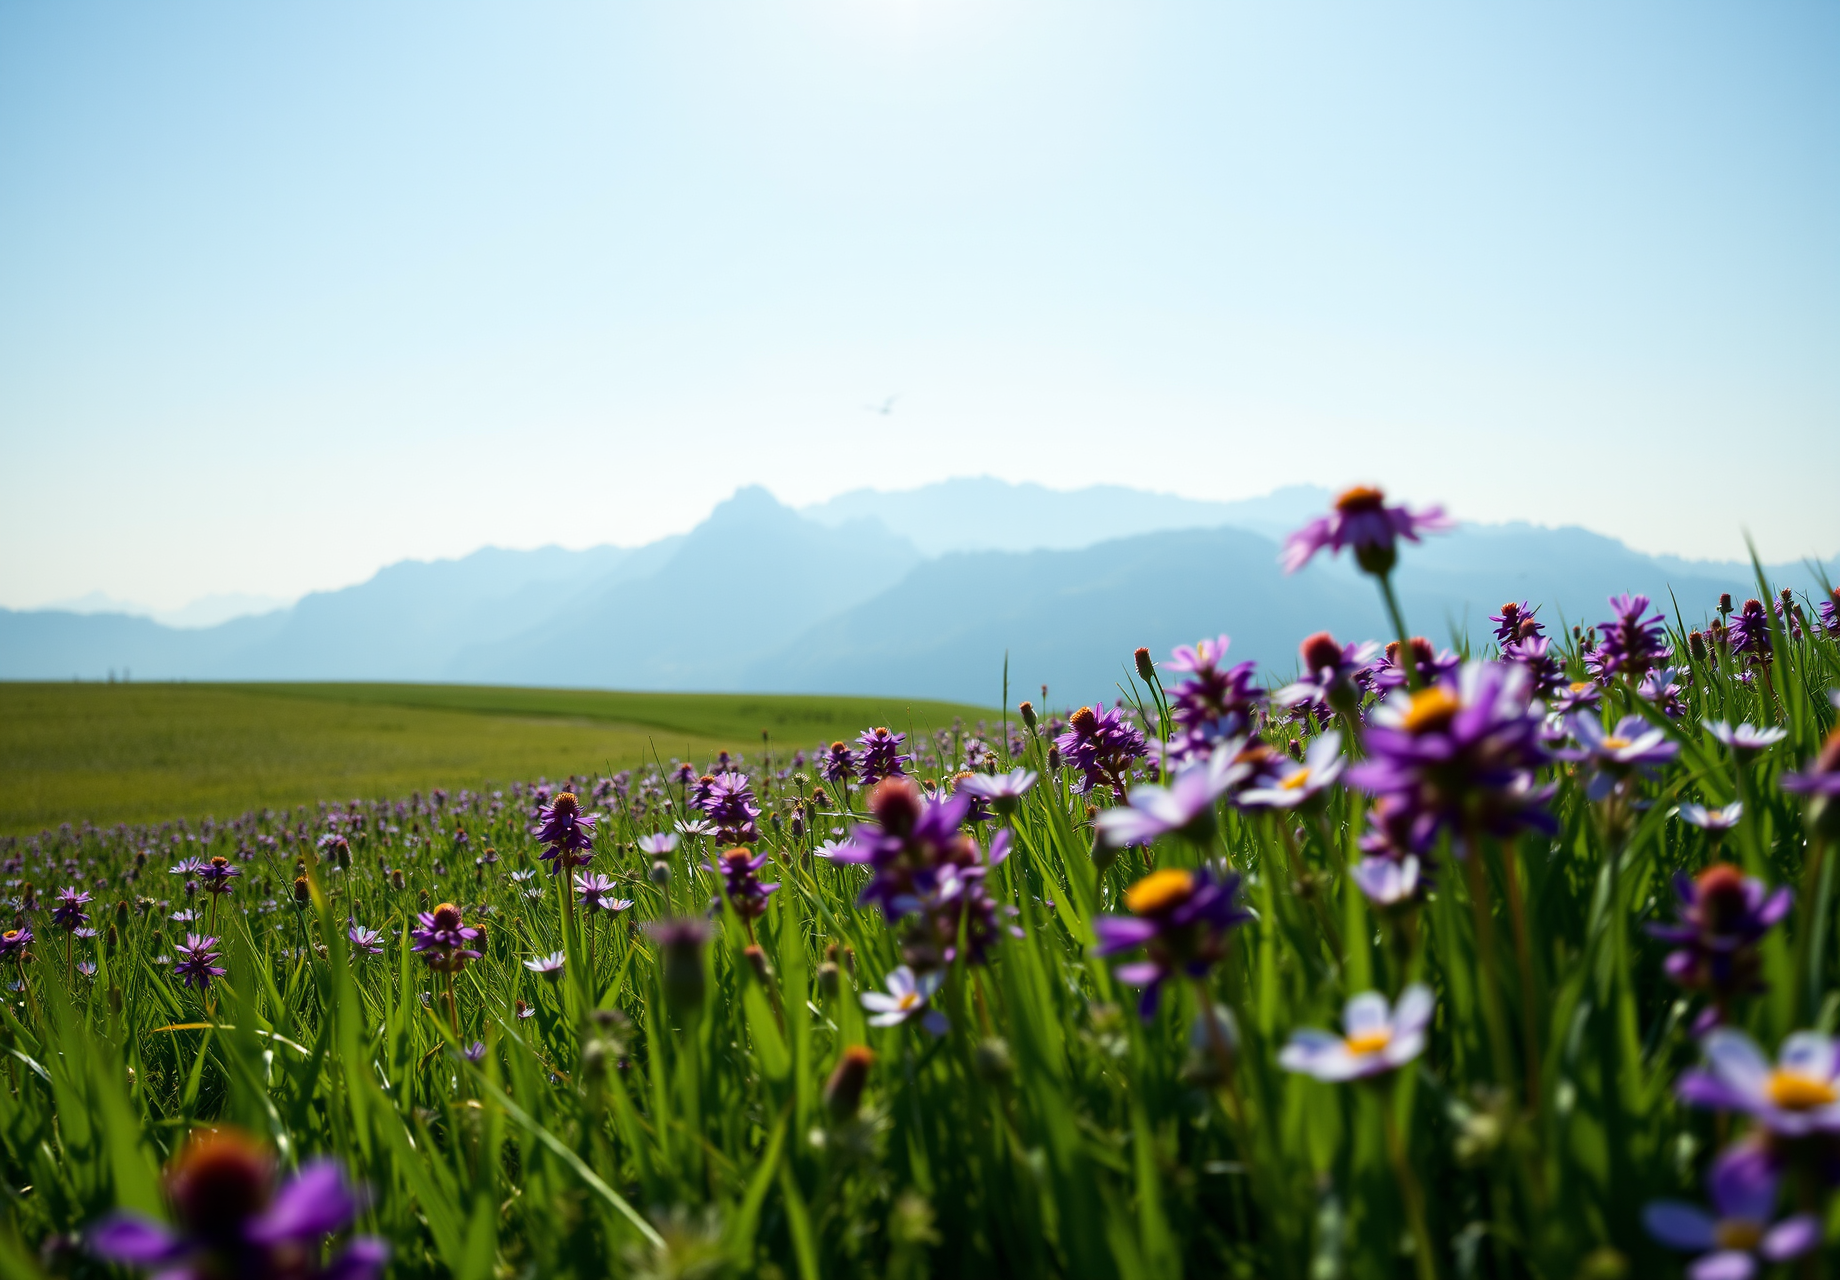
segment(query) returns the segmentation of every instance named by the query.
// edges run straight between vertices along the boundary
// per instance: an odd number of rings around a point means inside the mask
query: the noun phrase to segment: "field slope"
[[[757,756],[765,730],[776,755],[881,724],[920,731],[997,713],[974,707],[899,699],[777,695],[633,693],[479,686],[394,684],[129,684],[0,682],[0,833],[24,833],[67,821],[144,821],[355,797],[396,796],[415,789],[464,787],[632,767],[653,755],[703,760],[720,748]]]

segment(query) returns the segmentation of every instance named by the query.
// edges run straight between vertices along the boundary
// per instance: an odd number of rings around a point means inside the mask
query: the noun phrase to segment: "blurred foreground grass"
[[[995,713],[951,704],[893,699],[783,695],[640,693],[452,685],[376,684],[158,684],[0,683],[0,832],[25,833],[66,821],[144,821],[312,802],[331,797],[367,797],[632,767],[653,756],[704,759],[721,748],[755,755],[766,730],[777,754],[858,733],[866,723],[924,730]]]

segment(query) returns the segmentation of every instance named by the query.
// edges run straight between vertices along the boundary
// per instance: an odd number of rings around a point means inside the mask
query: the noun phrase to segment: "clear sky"
[[[10,3],[0,13],[0,603],[19,607],[97,590],[166,607],[218,590],[283,595],[355,581],[388,561],[504,545],[635,543],[692,525],[737,484],[761,481],[789,502],[978,472],[1066,487],[1104,480],[1227,499],[1294,482],[1374,481],[1473,518],[1588,524],[1651,551],[1733,557],[1748,526],[1770,560],[1840,551],[1840,6],[1829,3],[1455,4],[1000,3],[995,0],[776,0],[773,4]]]

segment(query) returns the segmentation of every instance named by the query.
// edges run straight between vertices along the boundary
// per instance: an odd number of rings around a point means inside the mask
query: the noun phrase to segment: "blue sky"
[[[1054,4],[797,0],[769,5],[12,4],[0,11],[0,605],[31,605],[96,589],[166,607],[218,590],[285,596],[360,579],[386,561],[504,545],[631,543],[690,526],[737,484],[760,481],[790,502],[979,472],[1066,487],[1106,480],[1218,499],[1365,478],[1472,518],[1587,524],[1648,550],[1733,557],[1748,527],[1769,559],[1840,551],[1840,76],[1840,7],[1819,4],[1413,5]]]

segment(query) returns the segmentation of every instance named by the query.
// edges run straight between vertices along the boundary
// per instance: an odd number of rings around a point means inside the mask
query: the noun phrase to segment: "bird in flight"
[[[866,411],[889,417],[895,404],[900,397],[897,395],[887,397],[880,405],[864,405]]]

